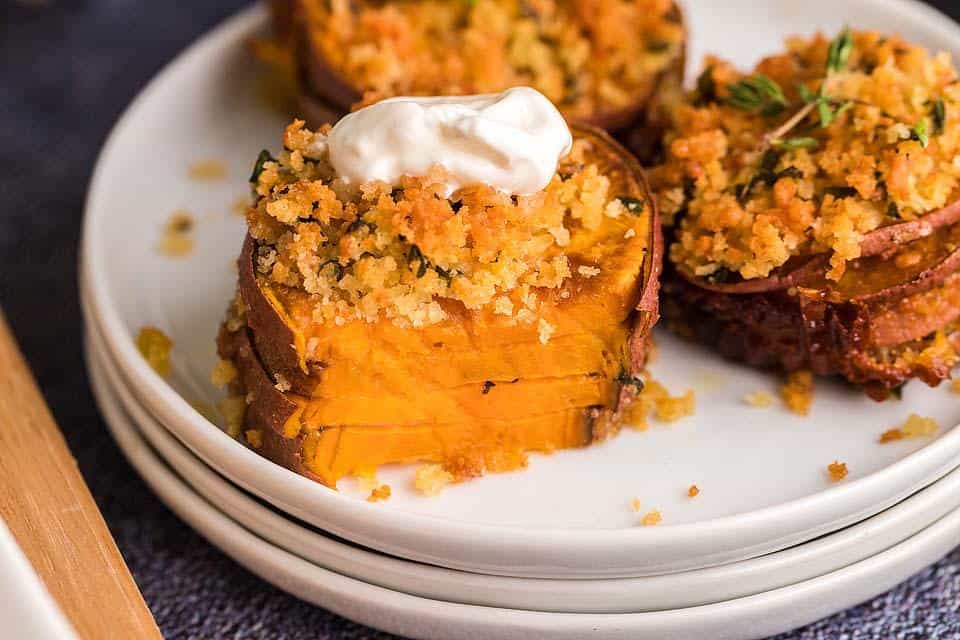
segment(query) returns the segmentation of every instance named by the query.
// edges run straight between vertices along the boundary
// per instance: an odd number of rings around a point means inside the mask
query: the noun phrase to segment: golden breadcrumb
[[[950,390],[955,393],[960,393],[960,378],[953,380],[950,385]]]
[[[224,388],[237,378],[238,372],[234,364],[230,360],[219,359],[212,370],[210,378],[212,384],[219,388]]]
[[[810,409],[813,399],[813,374],[809,371],[795,371],[788,374],[787,382],[779,388],[782,399],[789,410],[799,415],[805,416],[809,414]]]
[[[920,416],[914,413],[909,415],[902,427],[889,429],[880,435],[879,442],[883,444],[908,438],[916,438],[932,436],[938,432],[939,428],[937,422],[932,418]]]
[[[187,174],[189,178],[196,180],[214,181],[219,180],[224,180],[227,176],[227,169],[223,162],[211,159],[194,161],[188,168]]]
[[[138,333],[136,345],[140,353],[153,370],[163,377],[169,376],[170,371],[170,354],[173,344],[172,340],[159,329],[152,327],[142,327]]]
[[[835,461],[827,466],[827,471],[831,482],[839,482],[846,478],[848,474],[847,464],[837,461]]]
[[[960,166],[954,160],[960,150],[960,86],[949,53],[934,53],[894,35],[859,30],[852,33],[849,59],[827,68],[831,41],[821,33],[809,38],[789,37],[784,51],[761,60],[752,74],[743,74],[726,61],[708,56],[703,73],[685,102],[669,110],[672,122],[665,137],[666,163],[651,172],[651,181],[667,224],[678,220],[669,258],[692,275],[724,280],[734,273],[745,279],[766,277],[794,256],[831,251],[829,279],[840,280],[848,261],[860,257],[862,235],[898,220],[910,220],[949,204],[960,186]],[[769,137],[796,115],[800,124],[782,136]],[[809,106],[814,96],[830,96],[830,105]]]
[[[663,384],[655,380],[647,374],[645,379],[643,388],[635,401],[628,410],[628,422],[634,429],[645,430],[648,425],[647,419],[652,415],[661,422],[672,422],[694,414],[695,410],[695,393],[691,388],[678,396],[672,396]]]
[[[195,225],[193,215],[183,210],[176,210],[170,217],[164,227],[157,249],[160,254],[175,258],[184,257],[192,252],[194,245],[194,241],[192,237],[192,231]]]
[[[638,497],[632,498],[630,503],[631,509],[635,512],[639,512],[642,506],[642,504]]]
[[[692,484],[687,491],[687,497],[693,498],[699,495],[700,491],[699,487],[696,484]]]
[[[436,496],[449,484],[454,481],[454,476],[438,464],[423,465],[416,469],[414,479],[414,486],[417,491],[426,496]]]
[[[217,411],[213,406],[206,402],[199,400],[188,400],[188,401],[192,408],[200,414],[211,423],[216,424],[217,422]]]
[[[247,430],[244,434],[247,442],[250,446],[256,449],[260,448],[262,445],[262,439],[263,435],[261,431],[257,429],[253,429]]]
[[[371,490],[369,495],[366,501],[373,502],[378,502],[388,500],[391,496],[391,487],[386,484],[377,486]]]
[[[760,390],[747,393],[743,396],[744,403],[751,407],[762,408],[766,408],[771,406],[774,399],[772,395],[766,391]]]
[[[228,434],[235,438],[239,436],[242,430],[247,405],[245,397],[240,395],[232,395],[225,398],[218,403],[217,407],[224,419],[224,423]]]
[[[660,511],[656,509],[654,509],[645,514],[640,521],[641,525],[646,526],[654,526],[658,524],[662,521],[662,515]]]

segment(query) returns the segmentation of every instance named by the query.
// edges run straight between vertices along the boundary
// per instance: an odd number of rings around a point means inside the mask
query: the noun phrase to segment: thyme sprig
[[[725,100],[729,105],[742,110],[752,112],[759,112],[766,116],[777,115],[787,108],[789,103],[780,86],[764,74],[756,74],[726,86],[730,95]]]

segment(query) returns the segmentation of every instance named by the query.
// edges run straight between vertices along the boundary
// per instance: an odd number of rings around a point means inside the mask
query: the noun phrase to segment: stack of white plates
[[[290,593],[366,624],[407,636],[430,638],[514,638],[524,634],[565,638],[758,638],[802,625],[877,595],[947,553],[960,537],[960,396],[910,383],[901,400],[878,404],[835,382],[819,382],[812,411],[805,419],[779,407],[754,408],[741,400],[748,391],[777,391],[774,377],[731,364],[661,332],[654,376],[673,390],[696,389],[697,413],[671,426],[656,424],[589,449],[533,457],[529,469],[452,486],[433,499],[418,495],[411,487],[412,468],[399,466],[379,470],[394,493],[388,501],[370,504],[354,482],[344,481],[338,493],[274,465],[230,438],[194,407],[214,406],[221,394],[207,382],[215,359],[214,336],[236,280],[233,266],[245,228],[231,205],[246,195],[250,160],[277,141],[285,117],[262,102],[256,71],[250,70],[244,43],[267,22],[263,11],[252,8],[203,38],[156,78],[123,116],[103,150],[90,190],[82,252],[82,284],[89,368],[98,400],[116,441],[158,496],[185,521],[244,566]],[[752,1],[704,2],[685,3],[693,34],[693,61],[710,49],[746,65],[776,47],[784,34],[850,25],[896,31],[935,48],[960,50],[960,28],[931,10],[904,0],[770,2],[760,12]],[[164,223],[177,209],[190,210],[196,222],[194,251],[175,260],[155,251]],[[150,369],[133,344],[139,329],[158,326],[173,339],[172,374],[164,380]],[[911,412],[933,417],[942,427],[935,437],[878,444],[880,433],[903,422]],[[207,158],[226,164],[228,180],[191,181],[186,167]],[[825,468],[836,460],[848,464],[849,477],[833,484]],[[641,515],[657,508],[664,519],[658,526],[639,526]],[[692,483],[701,489],[694,499],[686,494]]]

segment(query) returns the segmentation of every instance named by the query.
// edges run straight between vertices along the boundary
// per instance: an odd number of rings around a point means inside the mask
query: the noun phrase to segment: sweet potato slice
[[[310,3],[299,0],[271,0],[271,6],[276,35],[290,51],[299,87],[298,105],[299,113],[312,123],[319,124],[346,112],[363,98],[365,91],[370,90],[358,79],[350,78],[331,64],[316,40],[313,30],[321,23]],[[669,97],[681,93],[686,59],[686,43],[685,38],[666,66],[656,71],[631,98],[628,107],[600,107],[588,114],[568,112],[563,103],[559,104],[560,109],[573,120],[602,128],[615,133],[642,158],[649,156],[658,145],[662,128],[665,123],[663,109],[673,101]],[[674,3],[665,15],[665,20],[683,28],[685,21],[680,5]],[[650,47],[651,55],[657,55],[657,48],[667,43],[653,42]],[[441,93],[443,88],[439,86],[427,93]],[[487,90],[505,90],[507,86],[487,88]]]
[[[223,326],[218,344],[221,357],[233,362],[240,374],[232,390],[248,400],[244,431],[257,433],[250,443],[269,459],[333,487],[342,476],[380,464],[417,461],[441,463],[457,478],[523,466],[525,452],[583,446],[617,432],[622,413],[637,393],[638,377],[645,361],[650,330],[658,318],[658,287],[663,247],[655,204],[639,165],[625,149],[599,130],[577,127],[575,137],[589,141],[590,158],[618,195],[644,205],[615,217],[604,216],[596,230],[579,229],[564,248],[573,270],[563,287],[542,292],[537,310],[542,323],[521,323],[486,309],[470,310],[453,299],[440,299],[447,319],[421,327],[401,326],[387,319],[338,323],[317,321],[313,311],[315,300],[301,288],[278,284],[256,269],[258,242],[249,235],[239,259],[239,303],[244,326]],[[602,265],[599,270],[577,268],[586,264]]]

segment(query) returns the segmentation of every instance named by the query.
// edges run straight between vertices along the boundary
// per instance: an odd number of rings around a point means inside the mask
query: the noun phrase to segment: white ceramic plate
[[[508,608],[575,613],[624,613],[663,610],[708,604],[759,593],[814,578],[865,559],[907,539],[960,506],[960,471],[956,471],[883,513],[841,531],[777,553],[719,567],[653,577],[585,580],[511,578],[456,571],[382,555],[337,540],[268,508],[218,475],[181,445],[137,403],[105,353],[100,338],[88,332],[88,362],[109,385],[104,402],[119,404],[158,454],[197,493],[258,536],[317,565],[360,580],[397,591],[450,602]]]
[[[230,203],[246,192],[250,161],[261,147],[275,147],[285,118],[260,103],[257,76],[242,45],[266,20],[257,7],[225,23],[185,52],[146,88],[117,124],[98,161],[88,198],[83,245],[90,306],[116,360],[142,403],[196,454],[239,485],[300,518],[360,544],[400,556],[460,569],[530,577],[626,577],[697,568],[753,557],[802,542],[869,517],[942,476],[960,460],[960,403],[946,391],[910,384],[901,403],[876,404],[844,387],[821,382],[812,415],[804,420],[778,409],[747,409],[740,400],[745,392],[776,387],[771,376],[721,361],[708,351],[659,334],[661,354],[653,373],[675,390],[697,388],[698,413],[675,426],[627,433],[598,447],[534,458],[527,472],[489,477],[450,488],[439,498],[425,499],[410,490],[410,467],[386,468],[381,475],[395,493],[387,505],[368,505],[348,481],[339,494],[270,464],[217,431],[184,399],[212,402],[218,396],[206,380],[214,360],[213,337],[235,282],[232,263],[239,250],[244,223],[229,213]],[[718,3],[703,0],[685,3],[694,28],[694,60],[705,50],[719,50],[745,64],[774,47],[781,35],[821,26],[835,30],[845,23],[897,30],[932,47],[958,50],[960,28],[941,15],[908,0],[782,1],[765,3],[761,12],[751,0]],[[164,221],[177,208],[189,208],[198,219],[197,248],[189,258],[174,261],[154,251]],[[175,340],[174,373],[169,383],[154,374],[137,354],[132,339],[145,324],[160,327]],[[903,420],[912,410],[935,417],[944,428],[936,441],[910,441],[877,447],[879,433]],[[188,163],[201,158],[219,158],[228,164],[230,179],[219,184],[187,180]],[[663,512],[665,526],[641,528],[628,505],[632,497]],[[830,487],[824,468],[837,458],[849,463],[850,480]],[[696,501],[684,497],[691,482],[703,489]]]
[[[513,640],[524,637],[566,640],[686,640],[708,636],[713,640],[743,640],[762,638],[794,628],[849,607],[881,593],[947,553],[960,537],[960,511],[955,511],[908,540],[862,562],[809,581],[757,595],[716,604],[657,612],[617,614],[583,614],[557,613],[456,604],[419,597],[375,586],[319,567],[252,534],[191,490],[154,454],[116,403],[110,399],[109,386],[94,366],[90,376],[102,411],[118,444],[147,483],[174,513],[232,558],[267,581],[303,599],[358,622],[407,637],[443,640]]]

